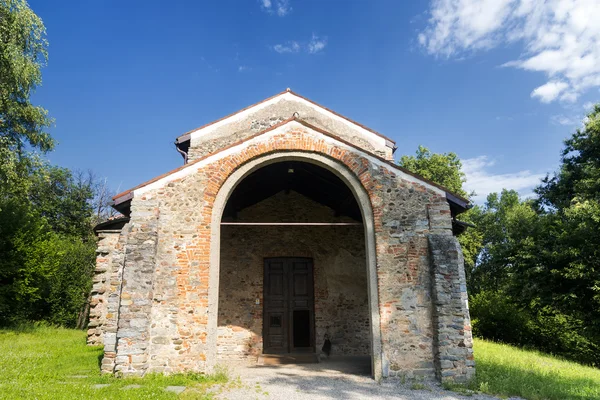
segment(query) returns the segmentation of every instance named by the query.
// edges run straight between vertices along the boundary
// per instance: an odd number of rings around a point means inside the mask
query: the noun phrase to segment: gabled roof
[[[284,91],[277,94],[219,119],[189,131],[181,135],[176,139],[176,143],[183,143],[188,141],[196,134],[201,134],[203,130],[217,124],[225,123],[237,116],[244,113],[251,113],[255,109],[265,104],[287,98],[294,98],[301,101],[306,102],[319,109],[323,112],[328,113],[343,120],[347,123],[352,124],[357,129],[366,131],[379,137],[385,140],[387,145],[392,148],[395,148],[395,141],[388,137],[349,118],[294,92],[289,88]]]
[[[113,199],[115,206],[132,199],[135,191],[176,173],[182,171],[210,158],[214,157],[220,153],[258,137],[292,122],[296,122],[323,135],[334,139],[339,142],[375,159],[380,163],[383,163],[426,184],[434,187],[444,192],[448,201],[458,209],[463,211],[467,209],[470,200],[452,192],[446,188],[406,169],[389,160],[370,152],[335,135],[296,117],[292,117],[268,128],[256,134],[222,148],[210,154],[190,162],[184,165],[152,179],[124,192],[117,194]]]

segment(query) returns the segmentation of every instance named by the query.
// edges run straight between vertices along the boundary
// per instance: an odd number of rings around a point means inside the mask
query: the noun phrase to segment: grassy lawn
[[[582,400],[600,399],[600,369],[588,367],[572,362],[566,361],[538,352],[518,349],[512,346],[494,343],[479,339],[475,339],[474,347],[476,362],[476,380],[470,385],[470,389],[481,391],[485,393],[506,396],[518,396],[532,400],[544,399],[559,400],[567,399]]]
[[[85,332],[80,331],[45,327],[39,327],[21,331],[0,330],[0,399],[199,399],[210,399],[211,395],[206,390],[217,385],[227,385],[227,375],[204,376],[197,374],[176,375],[167,377],[160,375],[153,375],[142,378],[116,378],[100,374],[99,365],[102,349],[97,347],[88,347],[85,343]],[[185,386],[189,388],[180,395],[164,390],[168,386]],[[94,388],[98,384],[108,384],[102,388]],[[125,388],[130,385],[141,385],[136,387]]]
[[[211,399],[210,390],[236,385],[235,381],[229,383],[226,374],[207,376],[196,374],[185,374],[168,376],[150,375],[143,378],[118,378],[99,374],[99,365],[102,349],[85,345],[85,332],[45,327],[37,327],[22,331],[0,330],[0,399]],[[475,339],[475,353],[477,365],[477,379],[469,385],[469,389],[502,396],[518,396],[532,400],[544,399],[559,400],[567,399],[582,400],[600,399],[600,370],[561,360],[545,354],[518,349],[514,347]],[[180,395],[164,390],[168,386],[187,386],[187,390]],[[94,388],[99,384],[109,385],[101,388]],[[139,384],[139,387],[126,387]]]

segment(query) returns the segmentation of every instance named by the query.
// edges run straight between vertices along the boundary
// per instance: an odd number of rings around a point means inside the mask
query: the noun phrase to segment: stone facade
[[[320,124],[334,130],[333,134],[302,119],[304,113],[291,106],[301,117],[284,120],[258,133],[215,141],[210,154],[190,151],[191,163],[114,198],[130,205],[130,219],[118,239],[100,236],[100,248],[119,245],[121,250],[99,250],[98,268],[112,296],[94,286],[93,301],[119,306],[92,314],[90,344],[105,342],[103,371],[137,375],[149,372],[206,371],[219,360],[259,355],[261,348],[261,309],[251,301],[261,297],[262,257],[289,255],[314,258],[315,270],[316,346],[320,348],[325,331],[333,335],[334,351],[344,354],[372,353],[375,377],[431,377],[459,381],[471,378],[474,370],[462,255],[452,231],[452,219],[446,191],[395,166],[364,143],[357,142],[335,131],[337,121]],[[291,158],[317,164],[343,177],[354,193],[363,214],[363,227],[306,227],[294,232],[287,227],[265,231],[263,227],[220,227],[222,210],[231,190],[248,169]],[[245,212],[254,219],[260,216],[261,207],[273,208],[284,200],[281,193]],[[298,207],[298,209],[313,209],[316,217],[323,218],[319,207]],[[272,117],[267,111],[264,116],[252,115],[253,121]],[[109,260],[105,254],[124,254]],[[351,297],[346,289],[359,294]]]
[[[107,319],[112,317],[108,311],[108,298],[110,294],[111,282],[111,273],[113,269],[113,265],[117,264],[122,255],[122,247],[119,243],[121,230],[111,230],[99,232],[96,253],[96,265],[91,294],[90,311],[90,321],[88,325],[88,344],[93,345],[104,345],[104,335]]]
[[[216,130],[209,126],[200,132],[198,136],[192,137],[188,155],[188,160],[193,161],[231,144],[249,137],[254,134],[292,117],[295,115],[314,126],[331,132],[335,132],[339,137],[368,151],[389,160],[393,160],[393,149],[390,143],[385,144],[387,140],[363,133],[362,127],[347,123],[343,118],[332,118],[330,111],[317,106],[290,92],[286,92],[261,106],[250,109],[239,118],[223,121]]]
[[[329,335],[332,345],[332,355],[370,355],[370,339],[364,235],[362,226],[223,226],[221,233],[221,260],[217,351],[219,360],[242,359],[262,354],[262,330],[264,257],[307,257],[313,259],[314,271],[315,330],[316,348],[321,350],[325,334]],[[238,214],[238,222],[295,221],[318,222],[349,222],[349,218],[335,217],[331,209],[293,192],[287,194],[282,192]],[[260,304],[255,304],[255,299],[261,299]]]

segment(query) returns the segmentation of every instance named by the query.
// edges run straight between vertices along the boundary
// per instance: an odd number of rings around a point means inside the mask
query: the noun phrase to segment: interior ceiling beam
[[[221,222],[221,225],[249,226],[362,226],[362,223],[358,222]]]

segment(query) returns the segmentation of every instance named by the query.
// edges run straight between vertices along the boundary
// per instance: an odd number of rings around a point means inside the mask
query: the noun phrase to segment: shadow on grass
[[[600,398],[600,381],[593,378],[569,376],[569,373],[576,374],[577,372],[563,369],[557,370],[538,371],[516,366],[509,366],[484,360],[477,362],[477,373],[475,381],[470,384],[469,388],[491,394],[497,394],[509,396],[520,396],[532,400],[544,399],[557,400],[567,399],[580,400],[596,400]]]
[[[38,323],[22,323],[1,328],[0,331],[0,335],[5,334],[14,334],[29,333],[33,333],[41,327],[47,327],[50,325]]]

